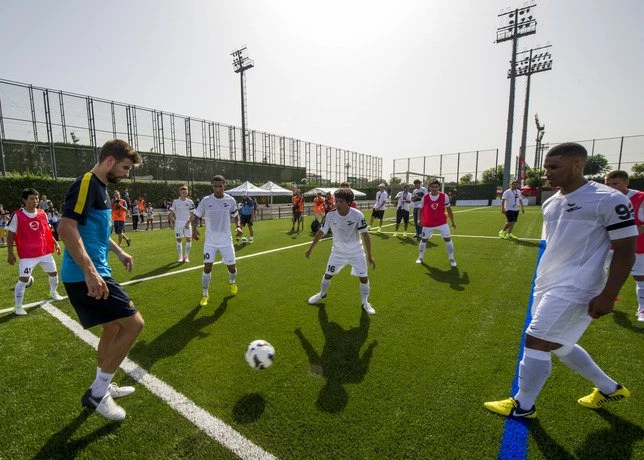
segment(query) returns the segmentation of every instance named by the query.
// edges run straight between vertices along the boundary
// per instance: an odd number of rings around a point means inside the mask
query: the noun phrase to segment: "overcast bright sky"
[[[0,0],[0,77],[240,126],[239,80],[232,67],[231,50],[246,45],[256,67],[247,72],[248,128],[383,157],[383,170],[388,178],[394,158],[497,148],[504,152],[509,89],[508,70],[512,42],[494,44],[500,9],[525,5],[512,0],[404,0],[397,2],[378,0],[326,0],[322,3],[302,0],[186,0],[48,1]],[[532,76],[528,145],[535,143],[534,112],[547,127],[544,141],[555,142],[639,134],[644,134],[644,2],[640,0],[536,0],[537,34],[520,39],[519,51],[552,42],[553,70]],[[519,148],[526,78],[517,79],[514,150]]]

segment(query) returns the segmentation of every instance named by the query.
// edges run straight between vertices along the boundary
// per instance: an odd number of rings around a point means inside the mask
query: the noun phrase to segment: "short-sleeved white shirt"
[[[505,203],[505,211],[516,211],[520,210],[520,200],[523,198],[519,189],[513,190],[509,189],[504,192],[502,196],[502,200],[506,200]]]
[[[210,246],[219,247],[228,245],[232,243],[232,238],[230,226],[231,218],[237,217],[238,213],[236,202],[232,196],[224,193],[223,198],[216,198],[213,193],[203,198],[193,213],[197,217],[205,219],[206,235],[204,244]]]
[[[366,220],[362,212],[354,208],[350,208],[346,216],[342,216],[338,213],[337,209],[329,212],[325,217],[322,225],[320,229],[325,235],[330,229],[332,232],[333,246],[332,250],[340,253],[344,255],[350,255],[363,251],[362,241],[360,234],[367,232],[367,225]]]
[[[184,200],[178,199],[174,199],[170,208],[170,210],[174,213],[176,222],[184,224],[190,220],[190,214],[195,208],[193,200],[187,198]]]
[[[546,248],[538,267],[534,295],[549,293],[557,297],[564,298],[569,297],[577,303],[585,303],[601,292],[607,280],[603,265],[610,246],[610,241],[638,235],[634,222],[630,200],[620,192],[596,182],[589,182],[573,192],[565,195],[559,191],[543,203],[543,227],[542,238],[546,243]]]
[[[408,192],[402,191],[398,192],[395,198],[397,201],[397,207],[402,209],[406,211],[409,211],[411,206],[411,202],[407,202],[407,201],[411,201],[412,196],[413,196],[411,192],[407,191]]]
[[[413,190],[413,195],[415,196],[419,196],[421,199],[416,201],[412,201],[412,207],[415,208],[420,208],[422,207],[422,196],[423,196],[428,193],[428,191],[426,187],[422,186],[418,188]]]
[[[18,232],[18,217],[14,215],[13,215],[9,222],[5,229],[15,234]],[[27,216],[32,219],[36,217],[38,213],[39,208],[37,208],[35,212],[31,213],[29,212],[24,208],[20,208],[17,212],[22,212]]]
[[[374,205],[373,210],[385,210],[386,208],[386,201],[388,197],[388,195],[386,191],[378,191],[376,194],[376,202]]]

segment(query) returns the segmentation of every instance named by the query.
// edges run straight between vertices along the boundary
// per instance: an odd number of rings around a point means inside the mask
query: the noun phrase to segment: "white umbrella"
[[[293,191],[282,187],[270,181],[258,187],[260,188],[269,192],[270,192],[270,196],[293,196]]]
[[[332,195],[339,188],[332,188],[319,187],[312,189],[302,195],[308,197],[317,195],[320,191],[324,196],[329,191]],[[366,196],[365,193],[351,188],[355,198],[359,197],[361,198]]]
[[[234,196],[269,196],[270,192],[254,185],[248,181],[247,181],[242,184],[232,189],[226,191],[229,195]]]

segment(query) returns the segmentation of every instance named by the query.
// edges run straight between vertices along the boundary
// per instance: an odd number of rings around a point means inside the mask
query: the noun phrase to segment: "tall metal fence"
[[[215,170],[233,179],[257,181],[300,181],[306,178],[309,183],[324,184],[337,183],[348,179],[357,186],[363,186],[382,178],[382,158],[374,156],[279,135],[246,129],[246,136],[242,136],[241,128],[216,122],[63,91],[33,86],[29,84],[0,79],[0,142],[1,172],[24,171],[24,164],[31,158],[42,173],[66,177],[78,175],[74,166],[93,164],[100,146],[106,141],[113,138],[125,139],[144,156],[144,164],[136,173],[160,180],[209,180]],[[246,142],[247,158],[242,158],[242,141]]]
[[[425,176],[435,176],[444,178],[445,182],[458,182],[465,175],[469,173],[472,177],[472,183],[479,184],[484,171],[504,164],[503,159],[503,153],[496,149],[482,150],[432,155],[409,158],[395,159],[393,166],[393,176],[401,179],[406,183]],[[603,138],[575,141],[587,149],[589,156],[600,154],[606,158],[611,170],[621,169],[630,173],[633,164],[644,162],[644,135],[634,135],[609,138]],[[542,145],[542,150],[538,153],[535,144],[526,148],[526,164],[530,167],[541,167],[543,157],[549,148],[553,147],[559,143],[551,143]],[[520,176],[518,169],[518,158],[514,157],[511,168],[516,178]]]

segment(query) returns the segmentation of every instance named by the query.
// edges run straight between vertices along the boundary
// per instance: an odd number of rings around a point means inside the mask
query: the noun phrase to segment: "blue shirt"
[[[241,212],[242,215],[252,215],[252,211],[256,208],[256,204],[254,200],[249,197],[245,197],[242,203]]]
[[[67,192],[62,216],[77,221],[78,229],[86,251],[93,263],[100,277],[110,277],[112,272],[108,264],[108,255],[110,244],[110,235],[112,226],[111,213],[111,204],[106,184],[102,183],[93,173],[89,172],[76,179]],[[65,248],[61,270],[61,277],[64,282],[81,282],[85,280],[83,271],[72,258],[67,249]]]

